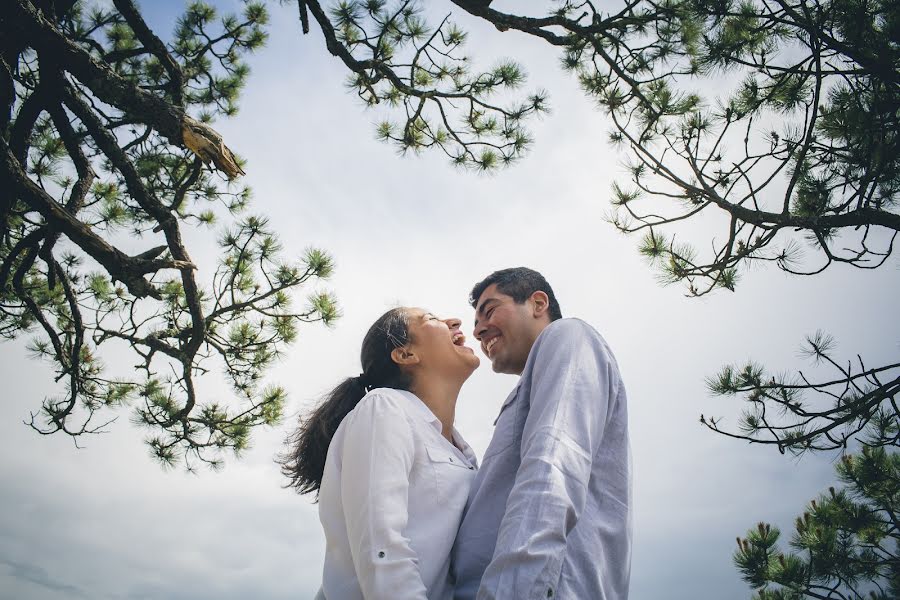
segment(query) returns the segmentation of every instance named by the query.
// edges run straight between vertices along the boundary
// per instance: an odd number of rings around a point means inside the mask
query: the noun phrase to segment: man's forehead
[[[492,300],[499,300],[503,294],[499,290],[496,283],[492,283],[481,292],[476,304],[476,314],[480,313],[485,308],[483,307]]]

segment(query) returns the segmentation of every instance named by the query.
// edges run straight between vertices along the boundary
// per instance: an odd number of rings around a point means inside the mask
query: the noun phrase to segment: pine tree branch
[[[568,36],[560,36],[544,29],[548,27],[559,27],[571,31],[580,29],[576,22],[557,16],[538,18],[525,17],[502,12],[489,8],[491,3],[480,0],[451,0],[451,2],[474,16],[484,19],[491,23],[501,32],[513,29],[541,38],[555,46],[564,46],[572,41]]]
[[[173,144],[189,148],[206,162],[211,161],[231,179],[243,173],[236,164],[232,153],[222,142],[222,138],[208,126],[186,115],[182,109],[132,84],[104,64],[99,63],[88,53],[58,31],[29,0],[15,0],[12,13],[17,26],[22,28],[33,47],[56,57],[61,67],[84,83],[99,100],[123,110],[127,114],[135,114],[140,122],[151,125]]]
[[[99,262],[108,272],[114,280],[122,281],[133,296],[140,298],[149,296],[157,299],[161,298],[159,292],[152,284],[142,277],[134,275],[134,264],[129,257],[98,236],[86,225],[75,218],[27,176],[4,140],[0,139],[0,157],[4,172],[10,177],[15,193],[34,210],[40,213],[53,228],[62,232],[85,252]]]
[[[848,44],[830,35],[821,23],[815,23],[810,21],[807,16],[798,11],[791,5],[783,0],[774,0],[791,19],[793,23],[802,27],[813,38],[818,38],[825,42],[829,47],[835,49],[860,65],[867,74],[871,74],[895,86],[900,84],[900,72],[897,68],[900,53],[892,52],[890,46],[883,49],[889,56],[881,57],[868,52],[861,48]]]
[[[179,106],[183,106],[183,98],[184,76],[181,68],[171,55],[163,42],[150,30],[134,3],[130,0],[113,0],[114,4],[143,45],[157,58],[166,70],[170,79],[167,87],[172,95],[174,103]]]

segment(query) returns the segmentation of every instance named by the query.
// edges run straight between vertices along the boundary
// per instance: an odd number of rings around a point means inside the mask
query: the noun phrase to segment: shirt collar
[[[477,458],[474,452],[455,427],[452,427],[452,434],[454,446],[468,459],[471,465],[477,467],[478,463]]]
[[[424,403],[420,398],[411,392],[403,390],[396,390],[400,395],[406,399],[413,412],[421,418],[427,423],[440,435],[442,435],[442,425],[439,419]],[[477,467],[477,458],[474,452],[456,428],[452,427],[453,444],[472,465]]]
[[[408,402],[412,408],[414,413],[432,426],[438,433],[442,433],[442,425],[439,419],[423,401],[411,392],[403,390],[397,390]]]
[[[502,405],[499,412],[497,417],[494,422],[495,427],[499,420],[500,416],[507,407],[510,406],[517,397],[520,385],[521,385],[521,378],[520,378]]]

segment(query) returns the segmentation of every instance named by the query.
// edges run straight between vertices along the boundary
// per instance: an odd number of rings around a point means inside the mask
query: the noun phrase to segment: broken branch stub
[[[225,145],[221,136],[217,132],[207,125],[185,115],[182,126],[182,136],[185,146],[199,157],[206,164],[213,163],[218,170],[224,172],[229,180],[245,173],[237,163],[236,158],[230,149]]]

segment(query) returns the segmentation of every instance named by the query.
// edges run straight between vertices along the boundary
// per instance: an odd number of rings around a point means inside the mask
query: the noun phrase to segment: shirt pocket
[[[474,474],[475,468],[456,455],[449,449],[437,446],[425,445],[426,453],[434,475],[438,501],[442,504],[447,504],[449,499],[455,495],[461,483],[468,480]]]

